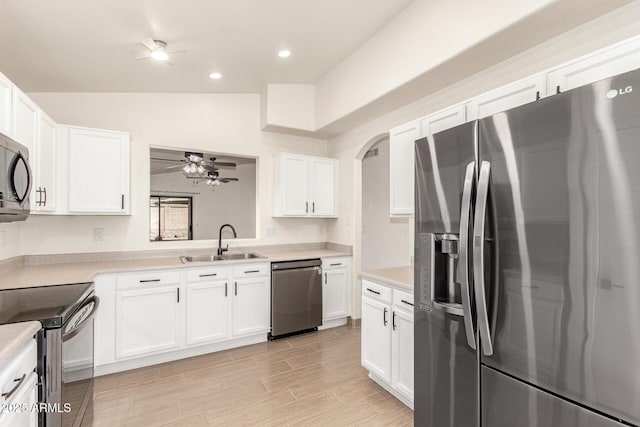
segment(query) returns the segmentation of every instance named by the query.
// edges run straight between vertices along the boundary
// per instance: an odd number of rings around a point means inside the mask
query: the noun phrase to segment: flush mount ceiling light
[[[281,50],[278,52],[278,56],[281,58],[286,58],[290,56],[291,54],[292,53],[288,50]]]
[[[214,72],[208,75],[212,79],[220,79],[222,76],[222,74],[218,72]]]

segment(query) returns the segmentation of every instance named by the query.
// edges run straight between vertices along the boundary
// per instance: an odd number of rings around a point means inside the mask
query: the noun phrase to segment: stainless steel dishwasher
[[[298,332],[316,330],[322,323],[322,272],[320,259],[308,259],[310,260],[289,261],[272,263],[271,290],[271,331],[269,335],[271,339],[277,338]]]

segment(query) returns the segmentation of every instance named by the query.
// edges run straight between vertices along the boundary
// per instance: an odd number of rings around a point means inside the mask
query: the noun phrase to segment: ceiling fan
[[[181,50],[171,51],[167,50],[167,44],[165,41],[154,39],[149,38],[142,41],[141,44],[148,50],[138,54],[134,53],[133,55],[134,59],[138,60],[151,58],[157,61],[167,61],[169,58],[169,54],[186,53],[186,50]],[[171,64],[168,61],[167,64]]]
[[[237,164],[233,162],[224,162],[216,161],[216,157],[205,158],[203,153],[193,152],[184,152],[184,159],[173,159],[153,158],[150,160],[178,163],[173,165],[166,166],[165,169],[181,168],[184,175],[188,177],[199,178],[206,178],[209,172],[216,172],[220,169],[226,169],[235,170]]]
[[[234,181],[239,181],[239,178],[224,177],[220,177],[218,171],[212,171],[208,172],[206,177],[190,177],[191,179],[195,179],[196,184],[202,181],[206,181],[206,184],[213,187],[218,186],[223,183],[226,183]]]

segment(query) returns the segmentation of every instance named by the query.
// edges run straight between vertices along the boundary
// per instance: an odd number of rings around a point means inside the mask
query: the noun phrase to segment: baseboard
[[[357,328],[361,326],[361,318],[354,318],[350,316],[347,319],[347,323],[350,327],[355,328]]]
[[[318,330],[322,330],[331,328],[336,327],[342,326],[347,324],[347,319],[345,316],[344,318],[340,318],[329,320],[323,321],[322,325],[318,327]]]
[[[384,380],[372,373],[370,371],[368,377],[375,382],[396,398],[399,400],[413,411],[414,409],[414,402],[407,398],[403,395],[394,389]]]
[[[187,358],[225,350],[267,341],[267,333],[260,333],[260,334],[228,340],[210,344],[196,346],[179,350],[148,356],[144,356],[104,365],[95,366],[94,371],[94,376],[98,376],[110,374],[123,371],[135,369]]]

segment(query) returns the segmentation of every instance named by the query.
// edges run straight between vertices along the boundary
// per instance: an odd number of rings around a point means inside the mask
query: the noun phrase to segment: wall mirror
[[[256,159],[197,151],[151,148],[150,159],[149,241],[165,241],[217,239],[220,226],[226,223],[232,224],[236,228],[238,238],[256,238]],[[229,237],[227,228],[222,238]]]

